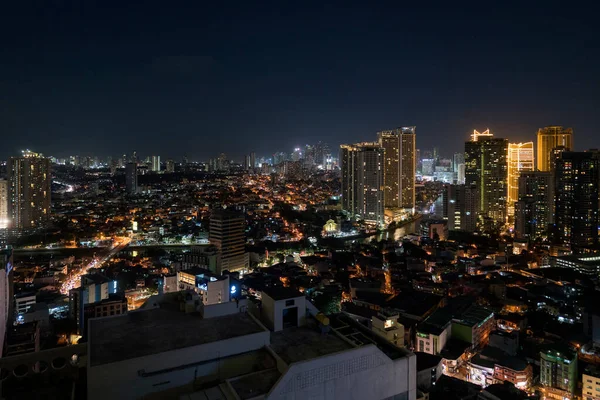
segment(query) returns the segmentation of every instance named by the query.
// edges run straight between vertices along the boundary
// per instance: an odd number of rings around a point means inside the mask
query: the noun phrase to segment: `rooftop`
[[[270,347],[288,364],[311,359],[354,348],[350,344],[341,339],[332,332],[323,336],[319,330],[308,327],[295,327],[293,328],[288,328],[278,332],[271,333],[271,343]]]
[[[430,354],[423,352],[414,352],[417,357],[417,371],[422,371],[428,369],[435,368],[442,361],[442,357],[435,355]]]
[[[274,300],[279,300],[295,298],[300,297],[304,297],[304,295],[298,291],[294,289],[288,287],[278,286],[274,286],[272,287],[266,288],[262,291]]]
[[[155,309],[133,312],[120,316],[90,320],[90,366],[96,366],[173,350],[229,339],[236,337],[262,332],[264,329],[247,314],[241,313],[207,319],[203,319],[196,313],[187,314],[160,308]]]
[[[245,375],[229,381],[239,398],[243,400],[254,398],[268,393],[278,380],[281,375],[281,373],[275,368]]]

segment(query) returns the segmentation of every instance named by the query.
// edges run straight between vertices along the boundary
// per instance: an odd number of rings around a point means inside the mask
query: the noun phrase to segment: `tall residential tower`
[[[414,213],[415,201],[416,149],[415,126],[404,127],[378,132],[379,145],[384,149],[383,177],[384,183],[384,208],[411,210],[409,211]]]
[[[507,180],[508,176],[507,169],[508,139],[494,138],[489,129],[483,132],[474,131],[471,141],[465,142],[465,184],[469,186],[475,186],[479,196],[479,209],[483,217],[489,218],[496,223],[505,223],[507,214],[507,191],[508,187]]]
[[[564,128],[561,126],[547,126],[547,127],[539,129],[537,133],[537,169],[541,171],[551,171],[553,162],[552,155],[552,150],[558,147],[563,147],[567,150],[573,150],[573,128]]]
[[[534,161],[534,146],[533,142],[528,142],[526,143],[509,143],[507,165],[508,163],[508,214],[509,218],[514,217],[515,209],[515,204],[519,199],[519,178],[523,172],[531,172],[535,170]]]
[[[33,229],[41,226],[50,218],[51,196],[51,182],[50,159],[28,150],[23,152],[22,156],[10,158],[7,166],[9,181],[9,199],[8,203],[10,223],[13,228],[20,229]]]
[[[341,145],[341,151],[340,155],[342,175],[342,208],[353,216],[362,219],[367,223],[378,225],[384,224],[384,194],[383,185],[384,177],[383,168],[384,150],[377,142],[348,145]]]

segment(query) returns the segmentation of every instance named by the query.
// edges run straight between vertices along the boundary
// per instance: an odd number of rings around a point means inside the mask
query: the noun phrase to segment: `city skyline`
[[[573,127],[579,136],[574,151],[594,147],[593,138],[599,125],[597,88],[600,56],[586,44],[593,35],[594,22],[590,14],[548,5],[541,9],[524,3],[517,10],[499,5],[492,14],[482,9],[435,8],[418,5],[382,7],[347,4],[343,7],[281,4],[277,8],[240,6],[233,12],[218,5],[167,8],[152,0],[140,8],[88,4],[80,9],[68,4],[51,12],[37,12],[24,4],[10,4],[3,14],[11,16],[1,28],[5,37],[15,38],[5,45],[5,61],[0,66],[3,94],[0,106],[0,131],[6,139],[0,151],[1,160],[26,147],[57,156],[92,151],[104,156],[118,149],[134,149],[146,155],[160,152],[162,157],[180,157],[183,147],[191,160],[203,160],[223,151],[240,160],[250,147],[258,155],[322,139],[334,147],[403,123],[419,126],[419,148],[441,147],[455,153],[474,127],[489,127],[498,136],[517,142],[530,141],[538,128],[553,124]],[[557,54],[568,62],[544,63],[539,60],[553,59]],[[472,28],[474,20],[487,29]]]

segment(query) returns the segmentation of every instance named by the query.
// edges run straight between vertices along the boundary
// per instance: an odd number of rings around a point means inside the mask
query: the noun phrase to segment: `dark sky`
[[[274,2],[144,1],[32,1],[2,2],[0,15],[0,160],[26,147],[51,155],[94,154],[101,156],[136,152],[178,158],[185,153],[193,160],[203,160],[223,151],[236,160],[249,151],[270,155],[277,150],[289,151],[296,145],[322,140],[334,147],[343,142],[374,140],[376,131],[403,125],[417,125],[418,148],[439,146],[445,154],[460,150],[473,129],[491,128],[495,135],[515,140],[533,140],[538,127],[555,123],[575,128],[575,149],[600,147],[600,36],[594,8],[562,8],[547,2],[522,2],[491,9],[487,1],[460,9],[460,2],[403,2],[375,5],[365,1],[340,3],[281,1]]]

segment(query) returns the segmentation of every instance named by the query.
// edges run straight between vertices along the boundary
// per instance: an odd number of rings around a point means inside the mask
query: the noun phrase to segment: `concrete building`
[[[7,180],[0,178],[0,229],[5,229],[9,227],[9,221],[10,223],[8,206],[9,202],[9,184]]]
[[[563,152],[556,162],[555,177],[555,221],[557,228],[557,240],[561,245],[570,247],[573,251],[582,251],[587,248],[593,247],[599,244],[598,226],[600,226],[600,175],[600,152],[596,150],[591,150],[586,152]]]
[[[51,176],[50,159],[28,150],[23,152],[22,156],[10,158],[7,165],[9,181],[9,215],[11,227],[18,229],[33,229],[41,226],[50,218],[51,196]]]
[[[35,293],[20,293],[15,296],[15,313],[18,315],[26,313],[29,308],[36,304],[36,297]]]
[[[69,308],[70,316],[77,324],[79,334],[83,336],[86,331],[87,326],[86,310],[86,305],[103,301],[109,299],[109,295],[117,293],[117,282],[99,274],[89,274],[81,276],[81,284],[79,288],[70,289],[69,298]]]
[[[385,308],[379,311],[377,315],[373,316],[372,321],[372,330],[390,342],[399,347],[405,347],[405,330],[403,325],[398,320],[399,316],[399,312],[392,309]]]
[[[540,383],[544,397],[558,400],[567,399],[573,399],[577,385],[577,353],[566,346],[562,345],[554,345],[540,352]]]
[[[225,210],[214,210],[211,214],[209,232],[209,242],[220,250],[220,269],[217,268],[216,273],[219,274],[226,270],[231,272],[247,270],[249,267],[249,257],[245,250],[245,245],[246,241],[245,232],[246,227],[244,214],[233,211]]]
[[[221,270],[221,254],[217,246],[211,244],[207,245],[197,245],[191,246],[190,252],[184,254],[182,261],[182,269],[187,269],[193,267],[199,267],[207,269],[215,274],[219,274]]]
[[[234,306],[229,313],[215,317],[207,317],[207,309],[223,305],[201,306],[183,292],[166,295],[153,307],[114,317],[91,320],[87,363],[88,400],[110,398],[115,400],[135,398],[156,399],[171,398],[188,399],[306,399],[310,398],[333,399],[416,399],[416,357],[411,353],[395,346],[344,315],[332,316],[332,323],[306,314],[308,306],[300,293],[271,292],[263,294],[262,307],[253,307],[252,312],[243,312]],[[274,328],[270,332],[260,319]]]
[[[137,193],[138,187],[137,163],[131,162],[126,164],[125,170],[126,192],[131,195]]]
[[[597,279],[600,278],[600,256],[594,255],[570,255],[566,256],[561,256],[556,258],[556,266],[573,269],[582,274],[588,276],[593,279]]]
[[[552,165],[553,161],[552,156],[552,152],[554,148],[562,147],[568,150],[573,150],[573,128],[564,128],[561,126],[547,126],[547,127],[539,129],[537,133],[537,170],[542,171],[550,171],[553,169]]]
[[[161,170],[161,163],[160,156],[152,156],[152,166],[151,170],[154,172],[160,172]]]
[[[582,396],[583,400],[600,400],[600,371],[598,368],[588,367],[582,374]]]
[[[496,325],[493,312],[481,306],[473,305],[459,317],[452,320],[452,337],[471,344],[472,349],[476,349],[487,345],[491,331],[494,330]]]
[[[228,302],[231,300],[231,295],[238,294],[239,288],[231,282],[229,276],[216,275],[210,271],[199,267],[193,267],[177,272],[177,290],[193,290],[201,296],[204,305],[209,305]]]
[[[384,156],[384,150],[376,143],[361,143],[352,145],[341,145],[342,199],[342,208],[352,216],[363,220],[369,224],[379,226],[384,224],[384,192],[383,188],[384,178],[383,166]]]
[[[469,232],[475,232],[477,228],[477,223],[479,212],[479,192],[475,186],[459,185],[447,185],[443,193],[444,209],[445,212],[443,216],[448,222],[447,226],[449,231],[458,230]]]
[[[551,172],[536,171],[522,173],[518,180],[518,201],[515,206],[515,230],[517,237],[534,240],[548,233],[548,229],[554,220],[554,178]]]
[[[482,215],[496,223],[505,223],[507,215],[508,177],[507,163],[508,145],[509,140],[495,137],[487,130],[482,133],[475,130],[471,141],[465,142],[465,161],[466,171],[465,184],[477,188],[479,195],[479,208]]]
[[[383,181],[384,191],[383,196],[385,208],[399,208],[414,214],[415,202],[416,150],[416,126],[404,127],[378,132],[378,138],[379,144],[384,151],[383,168]]]
[[[417,360],[417,389],[428,394],[442,375],[442,357],[420,352],[415,353]]]
[[[535,171],[534,156],[534,142],[528,142],[526,143],[508,143],[508,150],[507,164],[508,168],[508,195],[507,204],[508,216],[511,221],[515,213],[515,204],[519,199],[519,179],[522,173]]]
[[[9,246],[4,248],[0,248],[0,270],[3,270],[0,274],[0,357],[4,356],[4,345],[8,321],[13,319],[12,311],[13,293],[13,259],[12,250]]]

